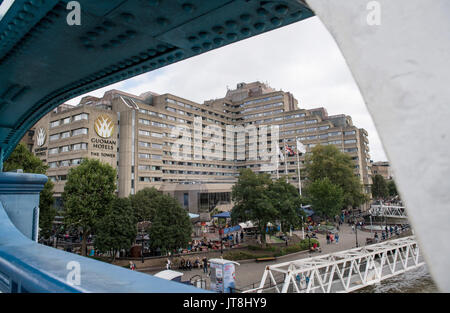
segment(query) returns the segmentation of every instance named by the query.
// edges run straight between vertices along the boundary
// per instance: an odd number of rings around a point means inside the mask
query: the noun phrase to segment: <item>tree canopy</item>
[[[394,197],[398,195],[398,193],[396,185],[394,180],[389,180],[387,183],[387,185],[389,196]]]
[[[101,218],[97,226],[94,246],[102,252],[110,252],[114,260],[116,253],[122,249],[130,249],[135,240],[137,232],[136,226],[136,222],[130,200],[127,198],[120,198],[114,197],[111,208],[107,209],[105,216]]]
[[[332,218],[337,215],[339,215],[343,205],[344,197],[342,188],[334,184],[326,177],[325,178],[316,180],[307,186],[307,190],[308,198],[314,209],[316,213],[323,217]]]
[[[86,241],[86,237],[94,230],[96,225],[105,215],[112,204],[116,187],[116,170],[108,164],[103,163],[96,159],[84,159],[79,166],[70,169],[62,196],[66,213],[65,211],[64,221],[67,226],[81,231],[82,239],[82,255],[85,255]]]
[[[283,177],[278,180],[273,182],[269,174],[265,173],[255,173],[250,169],[242,169],[237,182],[232,189],[232,198],[235,203],[231,213],[232,220],[235,222],[242,222],[250,220],[256,222],[263,239],[265,242],[266,226],[269,222],[273,224],[280,223],[284,231],[289,230],[291,226],[297,226],[300,222],[300,218],[297,211],[301,204],[301,199],[296,188],[286,182]]]
[[[388,197],[389,193],[388,186],[385,180],[381,175],[378,174],[373,177],[373,182],[371,190],[372,192],[372,196],[375,198],[380,199],[384,199]]]
[[[19,143],[4,163],[3,168],[5,172],[20,169],[25,173],[45,174],[48,167],[37,157],[31,153],[23,143]],[[39,219],[40,237],[46,238],[50,237],[54,218],[57,212],[54,206],[53,189],[54,184],[49,179],[44,186],[43,190],[40,192],[39,203]]]
[[[148,195],[152,194],[154,196],[151,200],[154,211],[154,215],[151,219],[151,223],[147,231],[150,238],[150,247],[154,249],[159,248],[164,251],[186,247],[191,240],[192,229],[192,225],[187,211],[181,207],[180,203],[174,198],[156,191],[156,189],[151,188],[155,190],[144,194]]]
[[[321,179],[328,178],[331,183],[340,187],[343,192],[343,206],[351,206],[356,207],[368,201],[368,197],[363,193],[362,186],[359,179],[354,173],[354,165],[350,157],[333,145],[325,145],[327,146],[318,145],[312,149],[312,153],[306,157],[305,164],[306,174],[307,178],[310,183]]]
[[[130,196],[131,203],[136,218],[138,222],[147,221],[151,221],[155,215],[156,209],[162,205],[165,198],[161,197],[161,193],[154,188],[145,188],[140,190],[135,194]]]

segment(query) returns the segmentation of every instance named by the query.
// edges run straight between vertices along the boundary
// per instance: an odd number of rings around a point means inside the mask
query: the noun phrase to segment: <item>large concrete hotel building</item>
[[[291,93],[276,90],[263,83],[238,83],[236,90],[228,90],[225,97],[207,101],[201,104],[170,94],[160,95],[150,92],[137,96],[116,90],[107,91],[102,98],[88,96],[83,98],[78,106],[63,104],[48,114],[34,126],[34,141],[33,152],[49,166],[47,175],[55,184],[54,191],[57,204],[61,204],[60,198],[70,168],[80,163],[83,157],[97,158],[117,169],[118,196],[127,196],[147,187],[154,187],[177,198],[185,208],[194,213],[207,211],[216,207],[222,210],[230,210],[231,189],[241,168],[250,168],[257,172],[263,171],[271,173],[273,178],[287,174],[291,183],[298,186],[297,155],[278,158],[279,148],[289,147],[295,150],[296,137],[303,143],[308,151],[315,145],[335,145],[342,151],[350,155],[354,163],[354,171],[366,188],[371,184],[371,175],[367,131],[353,126],[351,116],[339,115],[329,116],[324,108],[310,109],[299,109],[297,101]],[[279,169],[266,167],[270,162],[256,153],[262,143],[257,144],[256,137],[263,138],[267,143],[267,151],[276,155]],[[269,129],[267,137],[261,137],[260,131],[266,124]],[[242,127],[234,133],[230,133],[229,126]],[[279,125],[279,133],[270,128],[271,125]],[[179,154],[174,155],[174,148],[180,149]],[[300,159],[301,167],[304,159],[304,154]]]

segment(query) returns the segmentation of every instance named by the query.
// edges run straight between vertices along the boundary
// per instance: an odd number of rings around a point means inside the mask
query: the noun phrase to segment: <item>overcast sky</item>
[[[325,107],[329,115],[340,114],[351,115],[355,127],[367,129],[369,137],[370,158],[375,161],[383,161],[387,159],[374,125],[359,91],[335,42],[317,17],[312,18],[235,43],[168,66],[95,91],[88,94],[101,97],[105,91],[113,88],[138,95],[149,90],[159,94],[170,93],[201,104],[206,100],[223,97],[228,87],[233,90],[238,82],[266,81],[274,89],[291,92],[299,102],[299,108],[308,108]],[[71,104],[78,104],[81,96],[67,102]]]

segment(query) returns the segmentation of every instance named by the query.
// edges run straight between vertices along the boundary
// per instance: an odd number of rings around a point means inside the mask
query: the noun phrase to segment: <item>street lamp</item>
[[[141,237],[141,263],[144,263],[144,233],[142,230]]]

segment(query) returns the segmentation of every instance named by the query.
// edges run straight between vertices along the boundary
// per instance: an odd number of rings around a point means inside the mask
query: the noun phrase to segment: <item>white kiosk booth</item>
[[[235,288],[235,282],[236,278],[235,273],[235,264],[240,265],[238,262],[222,259],[210,259],[210,269],[211,273],[210,278],[210,290],[221,293],[232,293]]]

